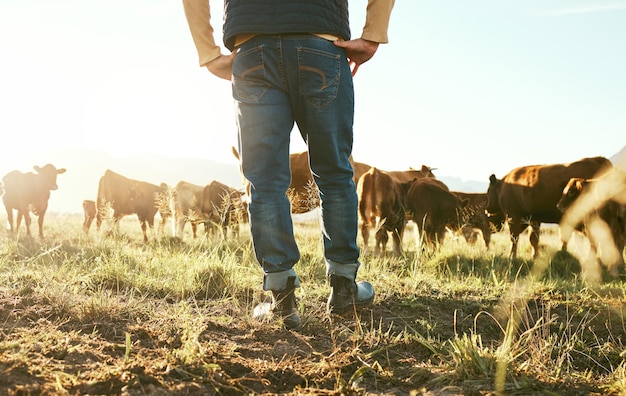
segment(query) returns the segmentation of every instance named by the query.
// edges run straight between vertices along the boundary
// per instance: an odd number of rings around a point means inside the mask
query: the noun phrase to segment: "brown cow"
[[[319,193],[310,171],[308,151],[290,154],[291,182],[287,192],[292,204],[291,211],[295,214],[300,214],[308,212],[319,206]],[[353,179],[356,185],[360,176],[365,172],[370,169],[370,165],[353,161],[352,156],[350,159],[354,172]],[[239,160],[239,154],[235,147],[231,147],[233,155]],[[244,179],[243,183],[247,192],[249,187]]]
[[[462,210],[468,205],[468,200],[464,198],[460,198],[452,192],[427,178],[422,178],[409,183],[406,198],[406,209],[410,215],[410,219],[415,223],[420,233],[420,237],[425,244],[432,245],[443,242],[446,234],[446,228],[460,229],[462,222]]]
[[[191,223],[193,238],[197,238],[197,228],[198,224],[204,224],[205,232],[209,230],[208,220],[201,210],[204,187],[184,181],[181,181],[176,185],[174,193],[176,226],[176,234],[182,238],[185,222]]]
[[[626,173],[618,168],[614,168],[595,179],[571,178],[563,191],[563,195],[556,206],[564,213],[560,223],[562,239],[567,243],[574,229],[580,229],[589,240],[591,249],[599,260],[609,268],[609,272],[614,276],[618,276],[618,268],[624,265],[623,254],[626,242]]]
[[[436,179],[430,168],[423,166],[421,171],[410,170],[406,171],[383,171],[372,167],[359,178],[357,184],[357,192],[359,199],[359,211],[361,222],[361,230],[364,246],[368,247],[370,228],[376,227],[375,240],[375,254],[385,254],[388,240],[388,232],[392,233],[394,244],[394,253],[402,254],[402,240],[405,227],[407,221],[405,213],[405,198],[406,194],[405,181],[426,178],[447,188],[442,182]]]
[[[44,216],[47,210],[50,195],[50,191],[58,189],[57,182],[57,176],[66,172],[65,168],[57,168],[51,164],[48,164],[43,167],[34,166],[36,173],[31,172],[25,173],[15,170],[10,172],[3,177],[4,191],[3,200],[7,213],[7,221],[9,224],[11,234],[19,229],[23,216],[26,228],[27,235],[31,237],[30,226],[31,222],[30,211],[38,218],[39,237],[43,239],[43,228]],[[17,217],[15,228],[13,222],[13,209],[17,210]]]
[[[232,226],[233,235],[237,238],[240,223],[248,222],[248,217],[246,200],[241,198],[245,196],[245,193],[218,181],[213,181],[207,185],[203,189],[201,205],[201,210],[203,217],[207,219],[207,224],[212,228],[220,227],[224,238],[226,238],[228,227]]]
[[[490,176],[490,184],[488,188],[488,213],[502,213],[508,218],[512,244],[510,253],[510,257],[517,257],[517,246],[520,233],[529,226],[531,227],[530,240],[533,250],[533,259],[538,256],[540,223],[560,223],[562,212],[557,208],[557,204],[568,181],[573,177],[592,178],[596,175],[606,171],[612,167],[610,161],[603,157],[592,157],[565,164],[523,166],[513,169],[501,179],[497,179],[495,175]]]
[[[82,204],[83,208],[84,216],[83,229],[84,233],[88,233],[90,227],[97,214],[96,202],[92,200],[84,200]]]
[[[162,196],[167,193],[168,189],[167,185],[163,183],[159,186],[147,182],[131,179],[107,169],[104,175],[100,178],[97,199],[97,211],[96,220],[97,230],[99,231],[103,220],[107,213],[107,205],[109,205],[113,211],[112,219],[116,228],[119,224],[119,220],[126,215],[136,214],[140,222],[144,241],[148,241],[146,224],[152,229],[154,225],[154,218],[163,202]],[[165,222],[165,215],[163,218]]]
[[[375,238],[375,254],[385,254],[389,231],[392,235],[395,254],[402,254],[402,239],[406,223],[405,214],[405,194],[400,185],[393,180],[389,175],[373,167],[359,178],[357,185],[357,192],[359,199],[359,212],[361,219],[361,230],[364,246],[368,247],[370,228],[376,227]]]

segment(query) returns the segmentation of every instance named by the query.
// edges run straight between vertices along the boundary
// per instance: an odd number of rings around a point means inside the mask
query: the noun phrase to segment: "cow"
[[[175,187],[174,193],[176,229],[176,234],[182,238],[185,222],[191,223],[193,239],[197,238],[197,228],[198,224],[203,224],[206,233],[209,229],[209,225],[205,215],[202,212],[201,208],[203,196],[204,186],[198,185],[184,181],[179,181]]]
[[[140,222],[144,242],[148,242],[147,231],[147,224],[151,229],[154,225],[154,218],[160,207],[163,204],[162,199],[163,195],[167,194],[168,186],[164,183],[157,185],[142,181],[131,179],[107,169],[104,175],[100,178],[97,199],[97,207],[96,224],[98,232],[104,219],[107,216],[108,204],[113,211],[112,217],[115,227],[118,227],[121,218],[127,215],[136,214]]]
[[[591,178],[609,170],[612,166],[609,160],[603,157],[590,157],[569,163],[561,164],[521,166],[512,170],[501,179],[497,179],[494,173],[489,177],[490,183],[488,189],[488,204],[487,209],[490,214],[502,213],[509,221],[510,236],[512,244],[509,256],[514,259],[517,255],[517,246],[520,233],[527,227],[531,226],[530,241],[533,251],[533,259],[539,255],[539,233],[541,223],[550,223],[559,224],[563,213],[557,208],[557,204],[567,183],[573,177]],[[562,249],[566,249],[565,242]]]
[[[406,223],[405,214],[405,194],[401,186],[397,183],[386,173],[379,171],[376,167],[372,167],[358,179],[357,192],[359,199],[358,208],[361,219],[361,230],[364,246],[368,247],[370,228],[376,227],[375,238],[375,254],[385,254],[389,231],[392,235],[395,254],[402,254],[402,239]]]
[[[581,231],[586,236],[590,243],[591,250],[600,261],[608,267],[610,275],[618,276],[618,268],[624,266],[623,254],[626,242],[626,172],[618,168],[614,168],[595,179],[571,178],[565,188],[557,206],[563,213],[560,225],[563,242],[567,242],[575,229]]]
[[[248,217],[246,201],[244,197],[246,194],[232,187],[215,180],[203,187],[200,209],[202,215],[210,229],[221,228],[223,236],[226,239],[228,227],[232,226],[233,235],[237,237],[240,223],[248,222]]]
[[[462,212],[469,202],[466,198],[460,198],[449,190],[427,178],[421,178],[405,184],[407,189],[406,198],[406,208],[412,221],[416,224],[422,240],[426,245],[433,246],[438,243],[442,243],[445,237],[447,228],[459,229],[462,225]]]
[[[82,204],[84,216],[83,227],[83,231],[87,234],[92,223],[96,216],[97,210],[95,201],[85,199]]]
[[[385,254],[388,240],[388,233],[392,234],[394,254],[402,254],[402,240],[407,220],[405,210],[406,181],[415,179],[428,178],[448,189],[444,184],[436,179],[430,168],[423,166],[421,171],[410,170],[406,171],[383,171],[373,167],[361,175],[357,183],[357,193],[359,200],[358,206],[361,224],[360,228],[364,246],[368,247],[370,229],[375,227],[375,254]]]
[[[48,207],[48,203],[50,196],[50,191],[57,190],[57,176],[66,172],[65,168],[57,168],[51,164],[46,164],[44,167],[34,166],[36,173],[30,172],[24,173],[17,170],[12,171],[5,175],[2,179],[5,191],[2,199],[7,212],[7,220],[11,234],[19,229],[22,218],[24,218],[27,234],[27,236],[31,236],[30,226],[31,222],[30,211],[38,218],[39,238],[44,239],[43,229],[44,217]],[[17,212],[17,217],[15,227],[13,221],[13,212],[14,208]]]
[[[292,204],[291,211],[294,214],[301,214],[311,211],[319,206],[319,193],[310,170],[308,152],[304,151],[290,154],[291,181],[287,193]],[[360,176],[370,168],[370,165],[354,161],[351,156],[350,159],[354,173],[353,180],[356,185]],[[235,158],[240,159],[239,154],[235,147],[230,147]],[[243,183],[249,195],[249,184],[244,179]]]

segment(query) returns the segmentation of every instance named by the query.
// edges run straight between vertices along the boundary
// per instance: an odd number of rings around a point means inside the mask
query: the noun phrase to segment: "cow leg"
[[[447,233],[447,230],[445,226],[444,226],[440,228],[436,231],[437,244],[442,244],[444,240]]]
[[[83,232],[87,234],[93,219],[86,213],[85,212],[83,226]]]
[[[404,228],[399,228],[401,229],[392,230],[393,235],[392,233],[394,248],[394,253],[398,255],[402,255],[402,244],[403,234]]]
[[[41,212],[38,217],[38,222],[39,238],[42,239],[44,238],[43,230],[43,226],[44,220],[45,210]]]
[[[141,228],[143,236],[144,243],[148,241],[147,232],[147,225],[145,220],[140,220]]]
[[[151,217],[147,219],[147,224],[149,228],[153,234],[154,236],[154,213]],[[144,230],[144,241],[145,243],[148,239],[147,234],[147,228],[143,227],[142,228],[143,232]]]
[[[487,249],[488,250],[489,250],[491,238],[491,226],[486,216],[481,216],[479,221],[478,222],[479,229],[481,230],[484,242]]]
[[[519,237],[519,232],[515,234],[511,232],[511,236],[510,237],[512,245],[510,250],[509,257],[513,259],[517,257],[517,248]]]
[[[7,214],[7,219],[8,227],[9,229],[12,234],[14,233],[13,214],[13,209],[12,209],[5,205],[6,210]]]
[[[184,218],[183,219],[182,217],[177,220],[177,237],[178,235],[181,239],[183,237],[184,227],[186,222]],[[195,237],[195,229],[194,231],[194,239]],[[192,231],[193,229],[193,222],[192,224]]]
[[[424,225],[424,232],[423,239],[426,245],[430,248],[434,247],[435,242],[437,238],[437,234],[436,230],[432,227],[428,225]]]
[[[510,238],[512,243],[510,252],[509,257],[512,258],[517,258],[517,248],[520,232],[521,234],[522,228],[521,219],[517,219],[511,219],[510,226]]]
[[[530,243],[533,249],[533,259],[537,258],[539,254],[539,245],[540,227],[540,223],[531,222],[530,226],[531,226],[530,234],[529,237]]]
[[[361,225],[361,234],[363,239],[364,247],[367,248],[369,241],[369,225],[366,221],[364,219]]]
[[[21,210],[17,210],[16,214],[15,225],[15,232],[18,233],[19,233],[22,222],[23,216],[23,212],[22,214]]]
[[[194,222],[191,223],[193,239],[196,239],[197,237],[197,226],[198,224]],[[182,232],[181,233],[182,235]]]
[[[17,227],[18,231],[21,223],[22,216],[23,217],[27,232],[27,236],[31,236],[30,228],[31,222],[31,218],[29,213],[27,210],[26,212],[18,211],[18,215],[16,225],[16,229]]]
[[[388,238],[389,239],[387,230],[383,227],[380,227],[376,232],[375,237],[376,235],[376,239],[375,254],[380,254],[384,255],[386,252],[386,246],[388,242]]]
[[[114,209],[113,217],[113,221],[112,228],[116,236],[120,234],[119,223],[122,217],[122,214],[115,210]]]

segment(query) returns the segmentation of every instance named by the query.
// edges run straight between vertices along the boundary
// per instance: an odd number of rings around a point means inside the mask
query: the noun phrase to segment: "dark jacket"
[[[346,40],[350,40],[350,33],[347,0],[226,0],[225,4],[223,32],[224,44],[229,50],[233,50],[237,34],[263,34],[267,35],[301,33],[330,34]]]

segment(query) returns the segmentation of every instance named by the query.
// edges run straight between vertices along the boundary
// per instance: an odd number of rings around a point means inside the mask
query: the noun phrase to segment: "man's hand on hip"
[[[333,43],[337,46],[345,49],[346,55],[350,64],[353,76],[355,75],[360,65],[371,59],[377,50],[379,43],[359,38],[347,41],[338,40]]]
[[[205,65],[208,71],[220,78],[230,81],[232,76],[232,68],[235,56],[238,51],[234,51],[228,55],[221,55],[211,61]]]

